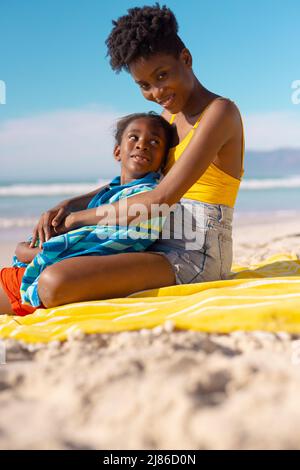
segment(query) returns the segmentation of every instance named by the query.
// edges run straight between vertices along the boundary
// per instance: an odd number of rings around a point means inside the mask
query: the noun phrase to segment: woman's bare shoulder
[[[222,97],[218,97],[217,99],[213,100],[207,110],[205,118],[207,118],[202,121],[213,124],[213,123],[217,123],[219,128],[227,129],[231,136],[236,135],[237,131],[241,129],[242,124],[240,111],[236,103],[228,98]]]
[[[240,112],[238,107],[235,102],[228,98],[220,96],[212,102],[210,107],[212,112],[218,114],[222,114],[228,117],[229,118],[235,118],[240,117]]]

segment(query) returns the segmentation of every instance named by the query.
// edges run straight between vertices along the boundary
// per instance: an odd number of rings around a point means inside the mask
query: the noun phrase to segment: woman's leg
[[[143,290],[167,286],[175,284],[175,275],[170,263],[160,254],[142,252],[144,253],[126,253],[114,255],[75,257],[64,260],[49,267],[41,274],[38,287],[39,295],[44,307],[52,307],[74,302],[124,297],[132,293]]]
[[[6,314],[13,315],[14,313],[12,310],[11,305],[8,298],[1,285],[0,283],[0,314]]]

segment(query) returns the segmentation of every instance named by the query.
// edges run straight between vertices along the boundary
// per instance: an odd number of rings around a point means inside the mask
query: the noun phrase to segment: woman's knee
[[[63,296],[64,288],[66,281],[66,276],[60,270],[56,269],[56,266],[50,266],[41,273],[38,283],[38,293],[41,301],[44,306],[48,308],[57,306],[63,304]]]

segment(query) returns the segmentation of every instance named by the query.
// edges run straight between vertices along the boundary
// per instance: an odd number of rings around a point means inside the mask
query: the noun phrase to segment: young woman
[[[185,237],[181,239],[160,240],[150,247],[149,252],[120,254],[102,257],[80,257],[64,260],[48,268],[42,273],[39,283],[39,295],[44,305],[50,307],[79,301],[123,297],[137,291],[177,284],[223,279],[230,273],[232,254],[232,240],[231,236],[233,210],[243,171],[244,140],[242,123],[239,111],[233,102],[210,91],[203,86],[193,72],[191,54],[177,34],[178,28],[174,14],[166,7],[155,6],[129,9],[126,15],[113,22],[113,28],[107,40],[108,52],[112,69],[118,72],[123,69],[129,72],[145,98],[162,105],[164,118],[176,127],[177,137],[169,153],[164,178],[153,191],[131,197],[125,206],[121,200],[107,208],[87,214],[81,210],[94,195],[94,193],[64,201],[41,217],[34,232],[34,240],[38,237],[42,242],[50,237],[69,214],[69,229],[102,222],[109,223],[109,208],[120,224],[124,225],[131,221],[130,208],[133,204],[143,204],[149,212],[154,204],[166,204],[170,206],[180,201],[181,206],[199,209],[202,216],[192,221],[203,235],[203,243],[199,244],[198,249],[188,250]]]

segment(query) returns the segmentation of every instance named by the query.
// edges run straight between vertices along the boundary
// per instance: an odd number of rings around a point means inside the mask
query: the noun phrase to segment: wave
[[[98,187],[108,183],[110,180],[102,180],[95,183],[70,183],[24,184],[18,184],[4,185],[0,186],[0,197],[37,197],[41,196],[45,197],[56,196],[70,196],[84,194],[94,190]],[[259,179],[244,179],[241,184],[241,190],[249,190],[274,189],[285,188],[289,189],[294,188],[300,188],[300,174],[292,177]]]
[[[109,181],[101,181],[93,184],[91,183],[64,183],[42,184],[15,184],[3,186],[0,186],[0,197],[7,197],[11,196],[16,197],[23,197],[46,196],[53,196],[76,195],[87,193],[94,190],[99,187],[107,183]]]
[[[34,218],[33,217],[29,217],[25,218],[26,217],[20,217],[4,218],[0,217],[0,229],[22,228],[33,228],[37,222],[38,221],[38,217]]]
[[[300,174],[292,177],[279,178],[259,179],[251,179],[247,180],[247,179],[243,180],[241,184],[241,189],[253,190],[268,189],[274,189],[285,188],[289,189],[294,188],[300,188]]]

